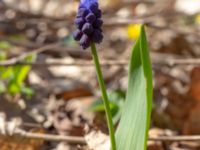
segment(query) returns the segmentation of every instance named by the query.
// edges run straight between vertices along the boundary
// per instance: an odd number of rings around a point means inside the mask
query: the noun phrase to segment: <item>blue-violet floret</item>
[[[74,39],[79,42],[82,48],[85,49],[89,47],[91,43],[92,42],[97,43],[101,43],[103,39],[102,29],[101,29],[103,22],[101,18],[102,14],[101,10],[99,8],[98,1],[96,0],[81,0],[80,3],[75,21],[76,27],[77,25],[77,30],[74,31],[73,34]]]

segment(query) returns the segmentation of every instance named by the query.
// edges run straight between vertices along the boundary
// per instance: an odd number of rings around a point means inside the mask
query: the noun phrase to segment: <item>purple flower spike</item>
[[[96,19],[96,17],[93,13],[89,13],[86,17],[86,21],[92,24]]]
[[[98,3],[92,3],[94,4],[90,5],[89,9],[94,13],[97,13],[98,11]]]
[[[90,41],[91,43],[90,38],[91,37],[89,37],[85,34],[81,37],[80,42],[80,44],[83,49],[85,49],[89,47],[90,45]]]
[[[80,7],[78,11],[77,17],[85,17],[89,12],[86,8],[82,7]]]
[[[95,14],[97,18],[101,18],[102,16],[102,12],[99,8]]]
[[[84,18],[76,18],[75,21],[75,23],[79,29],[81,29],[85,22]]]
[[[96,43],[101,43],[103,39],[103,36],[101,31],[97,29],[96,29],[93,34],[92,37],[92,41]]]
[[[94,23],[93,24],[94,27],[97,28],[101,28],[102,24],[103,26],[103,21],[100,19],[96,19]]]
[[[89,47],[91,43],[92,42],[97,43],[101,43],[103,38],[101,27],[102,27],[103,22],[101,18],[102,14],[101,10],[99,8],[98,1],[96,0],[80,0],[80,4],[78,10],[77,16],[75,20],[75,24],[77,25],[78,30],[76,30],[73,34],[74,39],[78,41],[83,49],[85,49]]]
[[[82,32],[88,35],[92,34],[94,30],[93,26],[89,23],[86,23],[83,25]]]
[[[83,34],[78,28],[77,31],[76,29],[73,33],[73,36],[76,41],[79,41],[81,38]]]

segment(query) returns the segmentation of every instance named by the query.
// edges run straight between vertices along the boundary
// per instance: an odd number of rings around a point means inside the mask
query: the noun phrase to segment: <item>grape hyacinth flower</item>
[[[116,146],[114,129],[114,125],[112,119],[112,113],[111,113],[109,101],[107,93],[105,84],[103,79],[103,75],[101,69],[97,52],[96,48],[95,43],[101,43],[103,39],[103,35],[101,29],[103,22],[101,18],[102,14],[101,10],[99,9],[98,0],[80,0],[80,3],[75,21],[76,27],[77,25],[77,30],[73,32],[73,36],[76,41],[79,41],[80,45],[83,49],[88,49],[86,48],[91,47],[91,51],[93,59],[95,66],[97,77],[101,91],[104,105],[109,132],[110,138],[111,150],[116,150]]]
[[[73,36],[76,41],[79,41],[80,46],[84,49],[88,48],[91,44],[92,42],[95,43],[101,43],[103,38],[102,30],[101,29],[103,22],[101,18],[102,14],[101,10],[99,8],[98,1],[96,0],[81,0],[80,3],[78,10],[77,17],[76,15],[75,23],[77,27],[76,31],[73,32]]]

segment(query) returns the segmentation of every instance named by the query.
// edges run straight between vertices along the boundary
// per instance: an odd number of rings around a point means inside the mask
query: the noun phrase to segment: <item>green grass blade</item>
[[[145,32],[144,26],[142,26],[141,29],[140,37],[137,41],[133,49],[129,66],[129,77],[128,88],[127,92],[126,99],[123,110],[121,119],[117,130],[116,135],[117,150],[146,150],[146,144],[150,122],[151,111],[152,103],[152,72],[151,65],[148,48]]]

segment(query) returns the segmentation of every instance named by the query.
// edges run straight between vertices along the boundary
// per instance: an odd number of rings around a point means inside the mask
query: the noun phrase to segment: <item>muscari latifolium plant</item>
[[[102,72],[100,67],[99,60],[95,44],[100,44],[103,39],[102,29],[101,28],[103,23],[102,18],[102,13],[100,9],[99,10],[98,0],[80,0],[80,3],[75,21],[77,28],[73,33],[73,36],[76,41],[79,41],[80,46],[84,49],[91,48],[91,50],[98,80],[102,95],[103,102],[106,115],[109,132],[111,146],[111,150],[146,150],[147,141],[148,135],[148,130],[150,125],[150,121],[152,101],[152,72],[151,65],[145,31],[143,24],[140,30],[140,35],[135,44],[133,48],[129,64],[129,70],[128,85],[125,102],[124,102],[119,123],[115,132],[114,127],[112,119],[112,115],[110,107],[110,104],[106,90],[105,84],[103,78]]]

